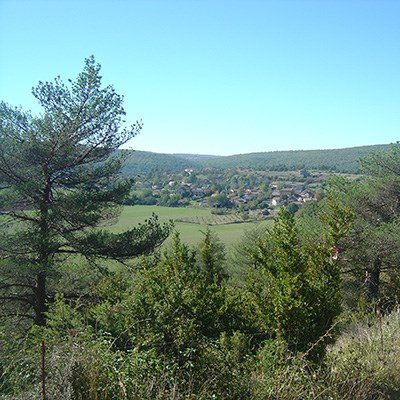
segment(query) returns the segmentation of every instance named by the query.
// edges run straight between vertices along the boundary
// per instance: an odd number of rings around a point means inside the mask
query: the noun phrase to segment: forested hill
[[[128,150],[124,150],[128,155],[123,172],[129,175],[146,173],[151,170],[155,169],[168,172],[179,171],[186,168],[200,168],[211,167],[224,169],[233,168],[249,168],[259,170],[284,171],[286,170],[313,169],[339,172],[356,173],[360,172],[358,160],[371,152],[382,151],[387,150],[391,145],[374,145],[340,149],[326,150],[307,150],[285,151],[263,152],[225,156],[210,156],[190,154],[164,154],[148,152]]]
[[[359,164],[358,160],[371,152],[387,150],[391,145],[375,145],[349,148],[326,150],[283,151],[250,153],[224,157],[220,157],[216,159],[206,160],[202,163],[208,162],[210,166],[224,168],[237,167],[279,171],[288,170],[313,169],[343,172],[355,173],[359,172]]]
[[[166,172],[182,171],[186,168],[201,168],[204,166],[194,158],[190,158],[190,155],[182,155],[182,156],[141,151],[127,150],[123,150],[127,157],[122,172],[128,175],[134,175],[146,173],[154,169]]]

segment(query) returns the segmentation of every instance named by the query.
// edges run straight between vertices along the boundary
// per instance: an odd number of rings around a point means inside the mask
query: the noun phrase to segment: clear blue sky
[[[93,54],[101,65],[104,84],[113,84],[119,93],[124,95],[128,122],[143,119],[144,129],[129,145],[134,149],[166,153],[179,152],[226,155],[261,151],[323,149],[390,143],[400,140],[400,0],[96,0],[0,0],[0,100],[29,109],[34,113],[40,112],[30,89],[40,81],[52,81],[58,74],[65,80],[76,77],[83,67],[85,58]]]

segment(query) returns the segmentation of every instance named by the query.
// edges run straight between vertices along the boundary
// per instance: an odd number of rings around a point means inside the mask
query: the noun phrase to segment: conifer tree
[[[259,240],[252,254],[254,269],[249,275],[247,288],[254,302],[254,313],[259,324],[267,337],[283,340],[292,351],[307,351],[312,348],[311,356],[316,357],[320,356],[324,349],[324,341],[320,340],[331,328],[335,317],[340,313],[340,280],[339,269],[335,262],[330,262],[330,249],[322,243],[315,242],[311,247],[302,241],[294,217],[287,210],[282,209],[275,220],[273,228],[266,233],[264,237]]]
[[[396,143],[388,151],[371,153],[361,160],[362,169],[366,176],[360,181],[348,186],[348,200],[350,205],[354,210],[356,217],[351,230],[345,239],[344,244],[346,248],[346,269],[354,273],[362,286],[366,302],[370,305],[380,302],[381,307],[383,302],[389,308],[396,304],[399,293],[400,227],[400,144]]]
[[[0,102],[0,207],[2,228],[0,234],[0,295],[3,303],[16,302],[23,307],[18,312],[33,316],[36,323],[43,326],[50,293],[47,280],[56,274],[58,265],[68,262],[68,255],[82,255],[91,259],[102,257],[122,260],[149,252],[162,243],[169,233],[170,225],[161,226],[153,216],[144,224],[120,234],[114,234],[98,228],[118,215],[121,202],[129,193],[132,182],[119,176],[122,160],[121,156],[114,156],[118,148],[140,132],[142,125],[139,121],[129,127],[124,127],[123,97],[117,93],[112,86],[101,87],[100,65],[91,57],[86,59],[84,68],[75,81],[69,80],[68,86],[58,77],[52,82],[41,82],[31,91],[43,109],[42,115],[34,116],[20,108],[14,108],[4,102]]]

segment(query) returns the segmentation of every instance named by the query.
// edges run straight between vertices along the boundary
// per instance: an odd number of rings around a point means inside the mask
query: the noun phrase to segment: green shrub
[[[301,242],[294,218],[290,213],[283,209],[275,221],[273,228],[264,235],[258,242],[251,255],[253,260],[253,267],[249,275],[246,289],[254,305],[254,322],[268,338],[275,338],[286,343],[291,351],[298,352],[308,352],[309,357],[316,359],[322,357],[335,317],[340,314],[340,277],[338,268],[334,262],[330,262],[330,256],[329,249],[317,243],[308,246]]]

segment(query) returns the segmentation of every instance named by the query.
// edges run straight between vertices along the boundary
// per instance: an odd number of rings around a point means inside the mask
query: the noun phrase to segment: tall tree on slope
[[[139,121],[130,127],[124,127],[123,97],[117,93],[112,86],[101,87],[100,65],[91,57],[86,59],[84,68],[75,81],[64,84],[59,77],[52,82],[41,82],[31,91],[43,108],[43,113],[38,116],[33,116],[19,108],[14,108],[3,102],[0,103],[0,220],[2,227],[0,234],[0,298],[4,302],[18,302],[29,316],[28,309],[35,311],[31,314],[37,324],[45,324],[46,305],[49,299],[47,280],[70,255],[80,255],[94,259],[100,257],[122,260],[150,252],[164,241],[171,229],[170,224],[160,225],[154,215],[144,224],[120,234],[113,234],[98,227],[118,215],[120,202],[129,194],[131,182],[118,176],[123,158],[114,156],[117,149],[140,132],[142,125]]]

